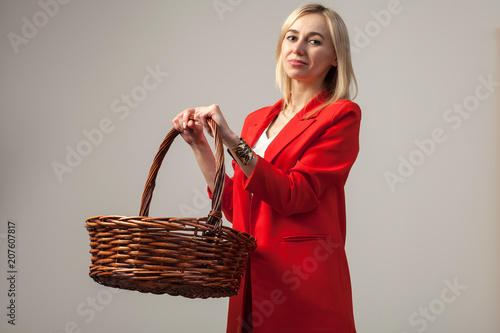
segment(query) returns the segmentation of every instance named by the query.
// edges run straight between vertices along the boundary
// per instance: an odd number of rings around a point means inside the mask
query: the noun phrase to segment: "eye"
[[[296,36],[292,35],[290,35],[285,38],[290,41],[295,41],[297,40]]]
[[[321,45],[321,41],[317,40],[310,40],[309,42],[313,45],[318,46],[316,45]]]

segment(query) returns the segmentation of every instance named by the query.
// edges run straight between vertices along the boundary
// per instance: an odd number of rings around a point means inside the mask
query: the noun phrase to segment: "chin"
[[[290,77],[290,79],[298,81],[310,81],[311,79],[312,78],[308,75],[301,75],[297,73],[287,73],[288,77]]]
[[[302,70],[296,69],[285,69],[285,73],[288,74],[286,75],[293,79],[299,79],[304,78],[309,76],[307,69],[300,69]]]

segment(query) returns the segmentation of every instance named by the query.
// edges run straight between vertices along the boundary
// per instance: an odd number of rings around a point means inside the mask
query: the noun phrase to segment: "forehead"
[[[311,32],[318,32],[324,35],[325,37],[330,35],[329,33],[329,29],[327,24],[326,19],[323,15],[314,13],[316,14],[307,14],[300,17],[290,26],[289,30],[295,30],[301,33],[307,34]]]

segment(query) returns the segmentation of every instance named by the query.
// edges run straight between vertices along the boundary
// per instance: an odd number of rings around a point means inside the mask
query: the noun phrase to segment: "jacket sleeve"
[[[350,103],[348,108],[344,109],[335,116],[321,135],[313,141],[293,167],[286,173],[274,166],[263,158],[259,157],[257,164],[251,176],[247,178],[244,185],[245,189],[257,195],[265,202],[282,215],[287,216],[311,211],[319,205],[321,196],[328,187],[335,186],[344,186],[348,174],[357,156],[359,149],[359,131],[361,115],[359,107],[354,103]]]

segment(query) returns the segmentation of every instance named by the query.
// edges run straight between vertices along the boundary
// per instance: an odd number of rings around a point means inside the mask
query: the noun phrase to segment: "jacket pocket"
[[[281,241],[282,242],[296,242],[315,241],[326,240],[329,236],[325,234],[309,235],[311,234],[306,235],[302,235],[300,234],[298,235],[290,235],[282,236]]]

